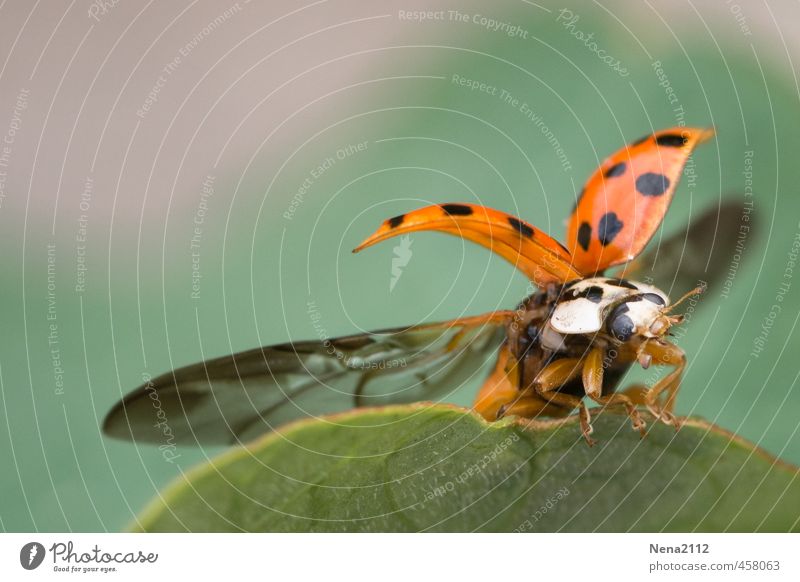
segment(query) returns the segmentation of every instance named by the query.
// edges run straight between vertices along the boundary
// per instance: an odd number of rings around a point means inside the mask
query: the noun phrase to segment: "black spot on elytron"
[[[606,246],[612,242],[623,228],[624,224],[613,211],[603,215],[598,222],[598,238],[603,246]]]
[[[627,167],[625,162],[620,162],[610,167],[604,172],[604,176],[607,178],[617,177],[625,173]]]
[[[520,235],[532,238],[534,234],[533,228],[529,225],[524,223],[517,219],[513,217],[508,217],[508,222]]]
[[[446,214],[453,216],[467,216],[472,215],[473,211],[471,207],[465,205],[455,204],[444,204],[440,206]]]
[[[607,327],[610,334],[619,341],[627,341],[632,337],[634,330],[634,324],[631,318],[626,314],[628,307],[623,303],[614,309],[609,316]]]
[[[576,299],[581,297],[585,298],[594,303],[600,303],[603,296],[603,289],[598,286],[591,286],[579,291],[573,289],[569,294],[569,299]]]
[[[659,196],[664,194],[668,189],[670,185],[670,181],[664,174],[649,172],[641,175],[636,179],[636,190],[643,195],[648,196]]]
[[[391,218],[387,221],[390,228],[395,228],[402,224],[405,218],[405,215],[399,215],[392,218]]]
[[[579,227],[577,235],[577,241],[584,251],[588,251],[589,246],[591,238],[592,231],[591,226],[588,222],[583,222]]]
[[[630,143],[631,146],[635,146],[639,145],[643,143],[652,137],[652,133],[642,137]]]
[[[679,148],[687,144],[688,138],[683,136],[679,134],[664,134],[656,137],[656,143],[660,146],[674,147]]]
[[[617,278],[606,278],[605,281],[606,283],[620,287],[629,289],[638,290],[638,287],[637,287],[628,281],[623,279]]]
[[[662,297],[657,294],[653,293],[644,293],[641,297],[646,300],[658,305],[663,306],[666,304]]]

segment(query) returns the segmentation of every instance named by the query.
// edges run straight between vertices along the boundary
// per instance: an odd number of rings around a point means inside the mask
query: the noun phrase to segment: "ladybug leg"
[[[535,418],[542,415],[549,416],[565,416],[569,413],[569,409],[556,406],[539,397],[523,396],[519,396],[513,401],[501,406],[497,414],[497,419],[507,416],[519,416],[525,418]]]
[[[644,402],[648,409],[662,422],[673,425],[676,429],[680,427],[680,422],[673,413],[674,406],[682,375],[686,365],[686,356],[682,349],[675,345],[664,341],[658,342],[650,341],[643,351],[653,357],[653,364],[673,366],[672,370],[644,394]],[[661,399],[662,394],[665,394],[665,398]]]
[[[634,404],[638,406],[647,406],[646,396],[650,389],[649,387],[643,384],[637,383],[625,389],[622,393],[629,397]],[[675,398],[679,384],[674,386],[669,399],[667,400],[662,408],[670,413],[674,411]]]
[[[580,358],[565,358],[553,362],[544,367],[535,378],[533,385],[536,393],[548,402],[570,410],[578,407],[582,434],[590,446],[596,444],[595,440],[591,438],[592,431],[591,418],[588,408],[582,398],[556,391],[581,373],[582,363]]]
[[[526,393],[519,390],[519,364],[515,363],[509,367],[509,362],[514,361],[506,344],[501,350],[494,370],[484,383],[473,404],[473,409],[480,414],[487,420],[493,421],[503,417],[512,415],[531,418],[541,415],[554,416],[565,416],[573,407],[565,408],[550,403],[535,394]]]
[[[621,392],[630,399],[636,406],[646,406],[646,394],[649,390],[649,387],[641,383],[635,383]]]
[[[624,406],[631,421],[632,428],[639,431],[644,437],[646,424],[639,413],[634,402],[625,394],[614,393],[606,395],[602,395],[604,368],[603,364],[605,353],[604,348],[596,347],[591,349],[584,362],[582,376],[584,386],[587,396],[604,407],[618,405]]]

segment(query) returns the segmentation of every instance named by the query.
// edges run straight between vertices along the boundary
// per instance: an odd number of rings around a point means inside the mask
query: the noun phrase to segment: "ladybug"
[[[164,441],[154,419],[160,410],[169,420],[171,435],[177,442],[232,443],[251,438],[289,420],[360,406],[429,400],[480,373],[488,359],[495,358],[494,367],[475,398],[473,408],[489,421],[509,416],[526,417],[579,415],[582,436],[593,445],[590,402],[626,409],[633,428],[644,434],[645,422],[639,411],[644,406],[658,421],[677,427],[681,424],[673,412],[686,360],[685,352],[669,340],[670,329],[683,319],[672,311],[684,300],[703,291],[698,284],[673,304],[667,294],[651,284],[633,280],[628,271],[661,224],[686,163],[695,147],[713,135],[712,129],[677,127],[655,132],[624,147],[603,162],[587,181],[568,220],[566,246],[520,218],[476,204],[450,203],[428,206],[385,220],[376,232],[354,249],[356,253],[385,240],[418,231],[438,231],[478,243],[510,262],[538,289],[513,309],[441,322],[342,337],[261,347],[175,370],[151,380],[122,399],[108,414],[103,429],[112,436],[154,442]],[[646,369],[653,363],[671,368],[652,386],[637,385],[617,391],[620,379],[636,362]],[[690,234],[694,239],[708,236],[709,213]],[[626,278],[605,276],[606,269],[626,264]],[[686,243],[687,232],[660,245],[662,250]],[[155,393],[160,408],[153,407]]]

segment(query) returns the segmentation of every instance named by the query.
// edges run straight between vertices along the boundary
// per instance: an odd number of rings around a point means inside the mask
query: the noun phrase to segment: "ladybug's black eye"
[[[621,341],[626,341],[630,339],[634,332],[635,327],[633,321],[627,314],[629,310],[628,306],[623,302],[611,312],[607,319],[607,327],[610,334],[615,338]]]

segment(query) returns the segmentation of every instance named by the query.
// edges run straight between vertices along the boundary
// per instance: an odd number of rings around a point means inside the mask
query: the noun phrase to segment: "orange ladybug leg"
[[[506,344],[501,350],[494,370],[484,383],[473,404],[473,408],[486,419],[492,421],[507,416],[519,416],[527,418],[532,418],[540,415],[555,416],[565,416],[573,407],[565,408],[552,404],[538,396],[533,394],[527,394],[519,389],[518,364],[514,363]]]
[[[646,406],[646,395],[650,388],[645,385],[640,383],[634,383],[622,391],[621,393],[628,397],[636,406]]]
[[[597,442],[589,436],[592,434],[591,417],[588,409],[582,398],[557,392],[558,389],[581,373],[582,365],[580,358],[565,358],[551,363],[541,370],[534,381],[534,386],[536,393],[548,402],[570,410],[578,408],[582,433],[588,444],[592,446]]]
[[[648,409],[662,422],[673,425],[676,429],[680,427],[681,422],[677,419],[673,413],[674,406],[682,375],[686,365],[686,356],[682,349],[675,345],[662,340],[661,342],[650,341],[643,351],[652,357],[654,365],[668,365],[674,368],[645,393],[644,402]],[[659,402],[661,394],[666,394],[663,403]]]
[[[535,418],[539,416],[553,416],[557,417],[569,414],[570,409],[560,407],[538,397],[528,396],[519,396],[513,401],[502,406],[498,412],[498,418],[509,416],[517,416],[525,418]]]
[[[618,405],[624,406],[631,421],[632,428],[639,431],[644,437],[646,424],[636,408],[636,404],[625,394],[612,393],[604,396],[602,392],[604,369],[603,365],[604,355],[604,348],[596,347],[589,352],[584,362],[582,376],[584,386],[586,393],[591,399],[604,407]]]
[[[650,390],[648,386],[640,383],[635,383],[621,392],[627,397],[637,406],[647,407],[647,395]],[[662,409],[670,413],[674,411],[675,398],[679,384],[678,384],[672,389],[671,396],[664,404]]]

